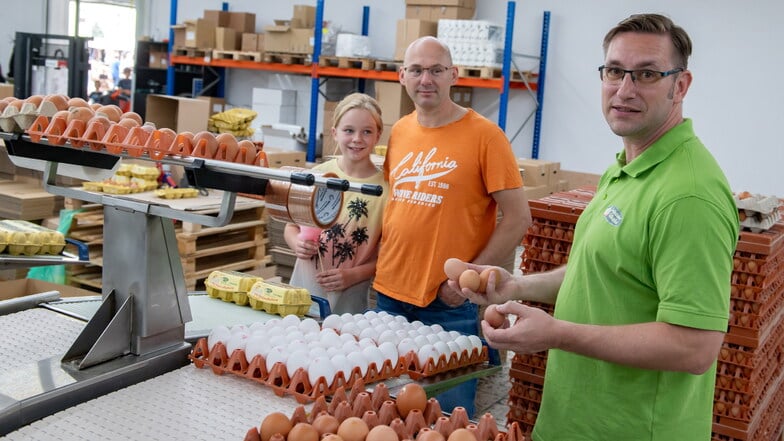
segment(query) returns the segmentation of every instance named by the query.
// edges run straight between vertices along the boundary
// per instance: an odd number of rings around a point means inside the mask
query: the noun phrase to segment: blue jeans
[[[438,298],[425,307],[420,307],[393,299],[381,293],[377,293],[377,310],[387,312],[391,314],[404,316],[410,322],[418,320],[426,325],[439,324],[446,330],[453,330],[461,333],[478,335],[479,331],[478,322],[478,306],[467,301],[456,307],[451,307],[447,305]],[[472,379],[436,396],[443,412],[451,412],[457,405],[466,408],[469,418],[473,418],[475,411],[475,402],[477,379]]]

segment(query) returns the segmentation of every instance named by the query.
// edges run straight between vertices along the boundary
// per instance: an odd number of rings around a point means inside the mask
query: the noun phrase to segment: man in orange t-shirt
[[[477,307],[447,285],[443,265],[450,256],[474,263],[501,265],[518,245],[532,221],[516,159],[506,136],[498,126],[472,110],[461,107],[450,99],[450,89],[457,81],[458,75],[447,46],[434,37],[423,37],[413,42],[406,51],[399,78],[414,102],[416,110],[398,121],[392,128],[384,168],[390,191],[382,227],[382,239],[373,287],[378,293],[378,309],[405,316],[410,321],[419,320],[428,325],[438,323],[446,329],[478,335]],[[470,383],[437,397],[446,412],[458,405],[466,408],[469,414],[473,415],[475,388]],[[504,214],[497,224],[497,209]]]

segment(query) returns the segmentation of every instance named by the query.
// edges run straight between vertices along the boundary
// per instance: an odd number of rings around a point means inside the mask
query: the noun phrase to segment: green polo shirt
[[[726,331],[728,323],[732,261],[739,230],[737,211],[727,180],[715,160],[694,133],[691,121],[687,119],[663,136],[630,164],[626,164],[623,152],[600,180],[595,197],[578,220],[566,275],[555,306],[555,316],[560,319],[584,324],[617,325],[658,321],[700,329]],[[533,436],[536,441],[575,440],[710,440],[715,366],[702,375],[632,368],[552,349],[548,357],[543,399]]]

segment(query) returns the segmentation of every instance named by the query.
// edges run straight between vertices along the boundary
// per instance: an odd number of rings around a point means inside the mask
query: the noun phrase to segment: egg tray
[[[509,401],[522,405],[529,402],[540,404],[541,402],[543,391],[543,384],[519,379],[512,376],[510,380],[511,387],[509,393]]]
[[[461,353],[452,352],[448,358],[445,354],[440,355],[437,360],[431,357],[423,362],[421,362],[415,352],[411,351],[403,357],[407,375],[415,380],[429,377],[449,371],[487,362],[489,358],[487,346],[482,346],[481,351],[473,348],[470,353],[466,350],[461,351]]]
[[[508,404],[509,410],[507,413],[507,425],[513,424],[517,424],[524,436],[530,439],[538,414],[540,406],[537,402],[530,401],[523,403],[517,403],[510,400]]]
[[[751,435],[759,432],[769,430],[764,427],[769,415],[778,413],[780,419],[782,407],[784,403],[784,384],[780,376],[777,382],[769,387],[766,394],[754,411],[739,403],[739,399],[733,402],[715,401],[713,411],[714,431],[721,430],[723,434],[731,435],[732,431],[744,432]],[[748,438],[754,440],[766,438]]]
[[[316,418],[325,414],[333,416],[340,423],[351,417],[361,418],[370,429],[381,424],[390,426],[397,434],[399,440],[413,440],[422,433],[428,431],[437,431],[446,439],[457,429],[464,428],[473,434],[476,441],[526,441],[525,436],[517,423],[507,424],[507,432],[500,431],[492,414],[486,413],[475,422],[470,420],[464,407],[456,407],[449,413],[444,413],[437,399],[431,398],[427,400],[424,409],[413,408],[404,419],[398,411],[396,399],[390,396],[387,387],[382,383],[377,384],[372,391],[366,391],[362,382],[358,381],[347,393],[345,387],[338,388],[328,404],[323,395],[317,399],[308,414],[303,406],[298,406],[289,419],[292,426],[301,423],[312,424]],[[246,434],[244,441],[260,441],[260,427],[251,427]],[[287,439],[280,436],[279,440]]]
[[[735,200],[737,208],[744,211],[754,213],[768,214],[776,212],[781,204],[778,198],[774,196],[768,196],[756,194],[745,198],[741,199],[736,196]]]
[[[768,256],[772,255],[784,248],[784,222],[778,222],[768,230],[756,233],[744,231],[741,231],[736,249],[743,252],[752,253]]]
[[[294,372],[292,376],[288,376],[285,364],[277,363],[268,371],[266,367],[266,361],[263,356],[257,355],[248,363],[243,349],[237,349],[229,356],[223,343],[217,342],[210,352],[206,338],[200,338],[194,346],[189,358],[197,368],[210,367],[215,374],[220,375],[227,373],[246,378],[269,387],[279,396],[292,395],[299,403],[305,403],[313,401],[322,396],[335,394],[336,390],[341,387],[350,387],[357,382],[370,383],[398,377],[405,372],[402,358],[393,365],[392,360],[386,360],[379,369],[374,362],[370,363],[364,376],[362,375],[359,367],[355,367],[347,379],[342,372],[338,372],[330,383],[325,377],[319,377],[314,384],[310,383],[307,372],[301,368]]]
[[[761,410],[748,425],[743,425],[745,428],[732,425],[718,423],[714,423],[712,427],[713,431],[711,440],[726,441],[745,441],[776,440],[780,439],[784,422],[784,394],[779,392],[778,396],[774,397],[765,409]]]
[[[779,325],[778,333],[761,348],[757,349],[749,349],[742,346],[730,344],[725,342],[720,350],[717,363],[716,378],[716,387],[741,393],[758,394],[760,388],[765,386],[771,378],[778,377],[782,369],[782,360],[784,360],[784,336]]]
[[[140,126],[129,129],[113,121],[107,126],[99,120],[93,119],[87,122],[76,119],[69,122],[63,117],[50,117],[40,114],[26,130],[32,141],[38,143],[45,139],[48,144],[59,146],[65,146],[67,142],[71,147],[80,149],[85,147],[97,151],[105,150],[112,154],[123,154],[133,157],[149,156],[152,160],[160,160],[167,156],[185,157],[190,156],[255,165],[266,165],[266,153],[258,150],[252,157],[240,148],[234,158],[226,157],[225,149],[218,148],[212,156],[202,144],[194,146],[190,137],[176,133],[169,129],[156,129],[152,126]]]

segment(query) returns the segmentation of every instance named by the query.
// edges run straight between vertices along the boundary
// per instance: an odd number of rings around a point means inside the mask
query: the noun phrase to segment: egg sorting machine
[[[354,191],[377,196],[383,191],[380,186],[356,184],[342,179],[319,177],[307,172],[293,172],[206,159],[167,157],[161,162],[184,166],[189,184],[223,191],[219,212],[214,215],[199,214],[120,196],[93,193],[57,185],[58,167],[62,164],[85,168],[92,177],[98,169],[110,176],[123,156],[86,149],[49,145],[44,141],[32,142],[26,134],[1,133],[11,159],[24,158],[42,167],[45,189],[50,193],[100,204],[104,206],[104,237],[101,305],[63,356],[56,356],[38,360],[27,360],[0,379],[0,435],[6,434],[31,422],[82,402],[169,372],[187,364],[191,346],[184,338],[184,327],[192,318],[172,219],[212,226],[223,226],[231,220],[238,191],[263,195],[270,179],[317,187],[319,191],[332,192]],[[13,329],[2,330],[4,321],[0,314],[0,335],[14,335]]]

